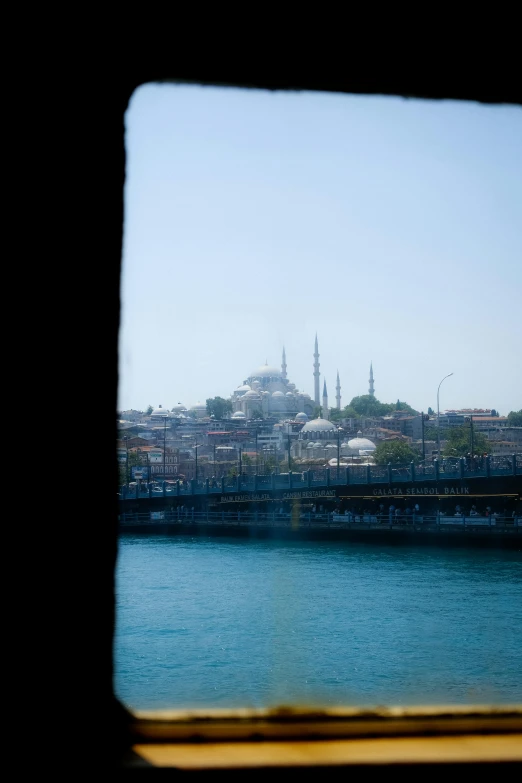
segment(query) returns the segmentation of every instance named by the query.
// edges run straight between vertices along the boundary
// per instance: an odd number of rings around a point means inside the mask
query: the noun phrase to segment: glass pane
[[[305,93],[294,94],[149,84],[135,91],[126,116],[127,168],[122,293],[118,443],[120,516],[115,669],[116,694],[131,708],[297,704],[354,705],[485,702],[512,703],[522,700],[522,442],[520,320],[513,310],[521,295],[522,125],[519,108]]]

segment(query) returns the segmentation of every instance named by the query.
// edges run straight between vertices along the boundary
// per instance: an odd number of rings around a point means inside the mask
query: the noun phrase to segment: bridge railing
[[[155,526],[170,524],[263,525],[298,528],[303,527],[319,528],[326,527],[353,529],[367,528],[386,529],[423,529],[435,527],[440,529],[446,527],[515,529],[522,533],[522,517],[504,517],[497,515],[489,517],[454,515],[456,516],[430,515],[404,515],[398,518],[390,515],[324,513],[303,513],[296,515],[287,513],[241,512],[219,512],[199,511],[186,507],[158,512],[121,514],[119,520],[122,528],[139,525]]]
[[[179,496],[234,492],[248,492],[271,489],[312,488],[345,485],[385,484],[432,481],[440,479],[450,479],[513,475],[522,475],[522,453],[507,456],[485,457],[470,459],[447,458],[429,463],[398,465],[356,465],[300,471],[273,474],[230,476],[219,479],[209,479],[178,482],[139,482],[122,488],[121,496],[129,499],[166,496]]]

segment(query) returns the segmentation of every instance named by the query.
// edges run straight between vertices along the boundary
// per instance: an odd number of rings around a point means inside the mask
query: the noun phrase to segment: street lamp
[[[473,459],[474,453],[474,437],[473,422],[473,418],[474,417],[470,416],[465,418],[465,422],[469,422],[470,426],[470,447],[471,459]]]
[[[195,449],[195,479],[197,483],[198,475],[198,448],[200,444],[195,443],[194,447]]]
[[[437,443],[438,441],[437,456],[440,460],[440,420],[439,399],[439,395],[440,387],[442,383],[446,378],[451,377],[454,373],[450,373],[441,380],[438,387],[437,394]]]
[[[337,431],[337,479],[339,479],[340,447],[340,441],[341,435],[343,432],[343,428],[338,426]]]
[[[124,439],[126,447],[126,483],[128,486],[129,482],[129,468],[128,447],[128,436],[124,436],[123,440]]]

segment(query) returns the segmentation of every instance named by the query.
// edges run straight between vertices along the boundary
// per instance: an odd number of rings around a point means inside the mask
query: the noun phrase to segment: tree
[[[313,418],[321,418],[322,416],[322,406],[315,406],[314,409],[313,414]]]
[[[264,417],[262,412],[258,410],[254,410],[252,413],[251,418],[253,420],[262,420],[265,418]]]
[[[429,406],[427,412],[429,416],[434,415],[434,412],[432,408],[430,407]]]
[[[424,437],[425,441],[437,441],[437,428],[432,426],[425,426],[424,431]],[[441,438],[443,431],[441,427]]]
[[[419,454],[411,448],[409,444],[403,441],[385,441],[378,445],[373,454],[376,463],[380,465],[389,464],[401,464],[405,465],[410,463],[419,461]]]
[[[145,411],[146,415],[151,415],[151,414],[153,411],[153,406],[151,405],[149,405]]]
[[[143,455],[135,451],[128,450],[128,479],[127,476],[127,455],[125,461],[119,462],[119,478],[120,486],[134,480],[132,474],[132,468],[140,466],[143,464]]]
[[[344,407],[343,414],[343,418],[348,418],[355,419],[360,418],[360,414],[356,413],[358,412],[351,406],[349,405]]]
[[[359,416],[374,417],[386,415],[396,409],[395,404],[390,404],[382,403],[370,394],[354,397],[350,402],[349,407],[356,411]]]
[[[462,425],[464,426],[451,427],[448,432],[446,444],[442,453],[444,457],[461,457],[471,453],[471,434],[469,425]],[[482,433],[474,431],[473,436],[473,449],[475,454],[485,453],[489,452],[488,441]]]
[[[330,421],[335,422],[336,422],[340,421],[343,417],[343,411],[336,408],[332,408],[329,412],[329,417]]]
[[[407,403],[403,401],[398,400],[396,406],[396,410],[399,410],[403,412],[406,412],[412,415],[418,415],[420,411],[417,411],[411,406]]]
[[[518,411],[511,411],[508,415],[508,420],[509,426],[522,427],[522,409]]]
[[[220,420],[226,417],[226,415],[232,412],[232,402],[219,396],[207,399],[206,402],[207,413],[212,416],[217,420]]]

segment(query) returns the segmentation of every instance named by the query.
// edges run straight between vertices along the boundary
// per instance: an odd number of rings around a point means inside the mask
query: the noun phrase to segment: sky
[[[121,300],[119,410],[195,403],[217,395],[227,398],[261,364],[280,366],[284,344],[290,381],[313,397],[313,357],[315,333],[319,340],[321,387],[326,378],[330,407],[334,404],[336,372],[340,374],[343,406],[368,390],[369,365],[373,362],[376,398],[384,402],[406,401],[419,411],[437,407],[437,390],[442,377],[453,373],[440,387],[440,408],[495,408],[503,415],[522,408],[522,116],[520,107],[306,92],[276,92],[182,85],[148,84],[135,90],[125,117],[127,159]]]

